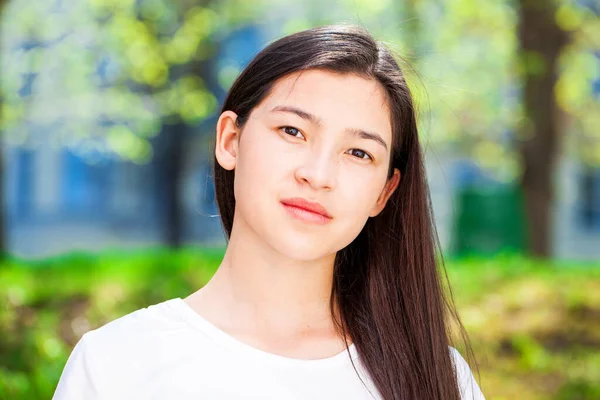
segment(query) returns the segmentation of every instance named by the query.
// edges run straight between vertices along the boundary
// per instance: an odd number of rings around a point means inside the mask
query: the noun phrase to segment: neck
[[[334,325],[330,309],[330,302],[335,254],[312,260],[299,260],[288,257],[270,246],[242,221],[238,222],[234,224],[226,253],[215,275],[201,291],[205,299],[221,317],[228,316],[228,320],[223,323],[235,329],[246,329],[269,332],[278,332],[282,335],[293,336],[309,330],[332,330]]]

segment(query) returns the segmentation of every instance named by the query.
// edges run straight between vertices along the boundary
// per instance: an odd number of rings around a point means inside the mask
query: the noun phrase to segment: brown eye
[[[352,148],[351,153],[358,158],[365,159],[372,159],[372,158],[369,154],[362,150],[358,149],[353,149]]]
[[[285,126],[280,128],[281,129],[288,135],[296,137],[299,133],[301,134],[299,130],[293,127],[287,126]]]

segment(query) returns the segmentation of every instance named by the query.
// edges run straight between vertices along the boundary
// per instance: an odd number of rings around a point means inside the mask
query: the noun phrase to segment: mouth
[[[281,201],[282,206],[284,207],[290,216],[307,223],[312,223],[321,225],[329,223],[332,219],[324,207],[317,203],[311,203],[303,199],[291,199]]]

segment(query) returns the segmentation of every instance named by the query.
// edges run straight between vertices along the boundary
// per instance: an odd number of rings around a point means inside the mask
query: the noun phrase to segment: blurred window
[[[31,216],[33,211],[34,195],[34,182],[33,178],[34,158],[34,152],[26,149],[18,149],[16,156],[17,167],[16,198],[16,214],[17,218],[25,218]]]
[[[580,175],[580,187],[578,201],[579,203],[578,208],[580,212],[579,215],[581,223],[584,229],[596,231],[600,232],[600,168],[586,167]]]
[[[106,215],[108,199],[110,196],[109,175],[110,163],[106,160],[102,160],[94,164],[91,164],[79,156],[68,150],[64,151],[63,165],[62,190],[62,196],[64,211],[68,214],[75,216],[79,216],[83,215],[97,217],[101,217]]]

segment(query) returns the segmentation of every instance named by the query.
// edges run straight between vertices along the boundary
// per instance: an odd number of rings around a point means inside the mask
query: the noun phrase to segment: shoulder
[[[88,332],[84,335],[89,346],[113,345],[116,343],[136,342],[140,340],[160,334],[165,331],[181,328],[185,326],[184,321],[176,317],[172,311],[171,306],[174,300],[172,299],[140,309],[134,311],[109,322],[102,326]]]
[[[452,347],[450,347],[451,358],[453,362],[460,392],[462,400],[484,400],[484,397],[467,362],[462,356],[459,351]]]
[[[193,330],[188,321],[183,318],[177,308],[177,298],[166,301],[133,311],[98,328],[85,333],[80,340],[79,348],[96,361],[106,366],[127,364],[140,362],[152,352],[156,356],[185,341],[193,334]]]
[[[136,378],[136,374],[142,374],[151,362],[170,350],[167,343],[177,343],[182,332],[187,335],[189,330],[187,324],[171,310],[171,301],[168,301],[134,311],[84,334],[75,346],[66,363],[53,399],[62,400],[112,398],[111,396],[105,397],[114,390],[127,387],[127,380]]]

